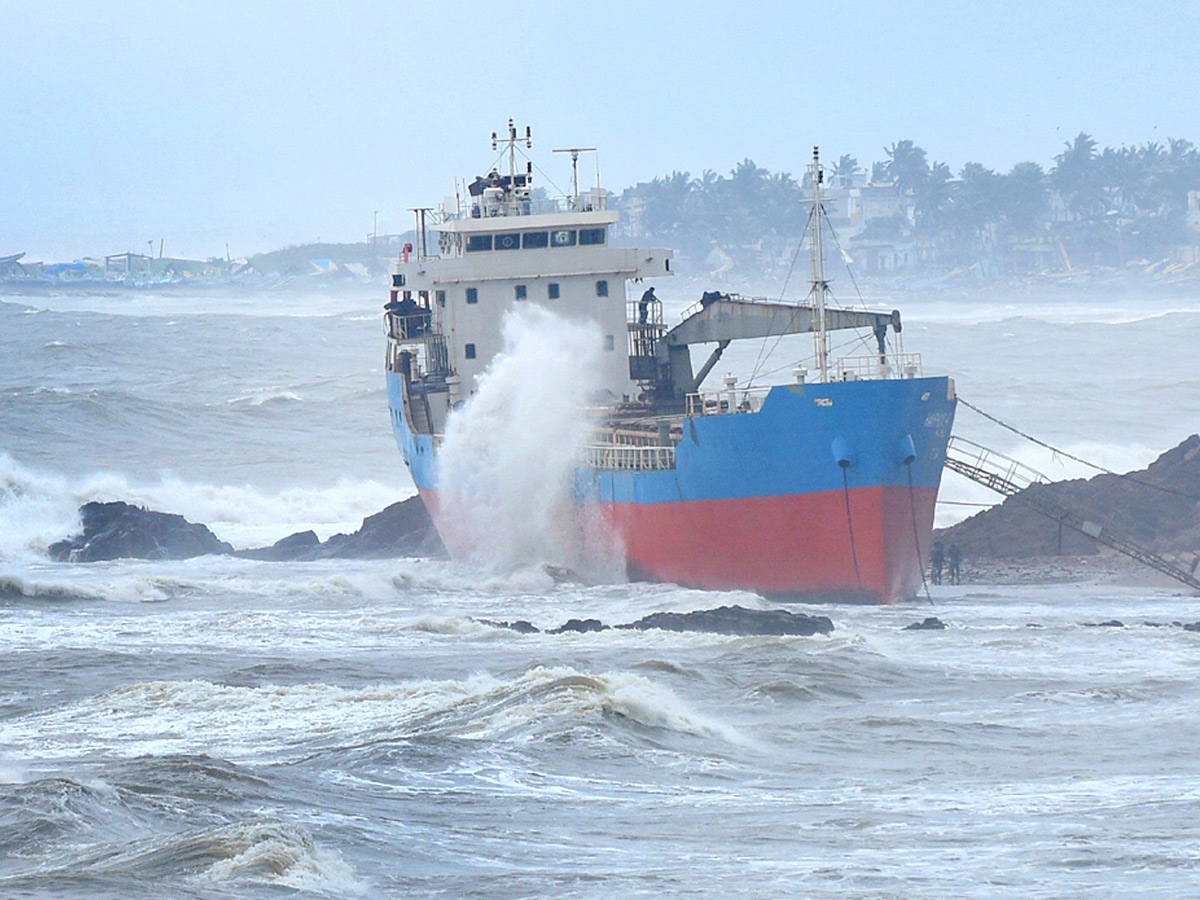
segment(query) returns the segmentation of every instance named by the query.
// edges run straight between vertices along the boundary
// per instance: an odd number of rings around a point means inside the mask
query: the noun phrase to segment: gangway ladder
[[[950,440],[945,464],[947,468],[998,493],[1018,499],[1038,512],[1182,583],[1200,593],[1200,579],[1161,556],[1046,498],[1030,494],[1024,490],[1035,484],[1049,484],[1050,480],[1036,470],[973,442],[954,436]]]

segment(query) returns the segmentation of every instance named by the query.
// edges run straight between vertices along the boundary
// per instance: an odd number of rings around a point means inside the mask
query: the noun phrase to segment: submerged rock
[[[905,631],[914,630],[943,630],[948,626],[937,617],[926,617],[922,622],[914,622],[904,627]]]
[[[581,633],[598,632],[610,628],[596,619],[585,619],[583,620],[572,618],[561,626],[555,629],[549,630],[547,634],[559,634],[569,632],[577,632]]]
[[[619,628],[645,630],[654,628],[678,632],[703,632],[730,635],[800,635],[827,634],[832,632],[833,624],[828,617],[794,613],[782,609],[754,610],[734,605],[686,613],[664,612],[655,613]]]
[[[517,620],[512,622],[480,619],[476,620],[481,624],[496,628],[502,628],[511,630],[521,634],[532,634],[541,633],[541,630],[526,620]]]
[[[309,530],[302,532],[295,533],[284,538],[269,547],[237,551],[236,556],[247,558],[268,561],[289,561],[298,559],[309,553],[316,551],[321,545],[320,539],[315,532]]]
[[[58,561],[87,562],[126,558],[158,560],[177,560],[212,554],[228,554],[234,550],[231,545],[216,538],[206,526],[189,522],[180,515],[157,512],[117,501],[108,503],[90,502],[80,508],[83,532],[69,539],[52,544],[48,549],[49,556]]]

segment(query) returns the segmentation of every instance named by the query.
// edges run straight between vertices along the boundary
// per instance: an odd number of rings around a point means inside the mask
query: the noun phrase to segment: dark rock
[[[290,561],[295,560],[315,551],[320,547],[321,543],[315,532],[310,530],[293,534],[280,540],[270,547],[238,551],[235,554],[240,557],[268,561]]]
[[[517,620],[513,622],[481,619],[477,622],[491,627],[508,629],[523,634],[529,634],[540,633],[540,629],[535,626],[526,620]]]
[[[403,557],[446,557],[446,552],[420,496],[416,495],[407,499],[390,505],[378,513],[364,519],[360,528],[352,534],[335,534],[322,543],[312,531],[294,534],[269,547],[238,551],[237,556],[254,559],[281,561],[306,561],[335,558],[380,559]]]
[[[827,634],[832,632],[833,624],[828,617],[793,613],[782,609],[750,610],[736,605],[686,613],[662,612],[651,614],[633,623],[617,626],[621,628],[645,630],[654,628],[678,632],[701,632],[731,635],[800,635]]]
[[[1087,627],[1108,627],[1121,628],[1125,627],[1123,622],[1119,620],[1113,619],[1105,621],[1092,623],[1083,623]]]
[[[559,634],[569,632],[577,632],[581,633],[596,632],[609,629],[603,623],[596,619],[587,619],[583,620],[571,618],[561,626],[555,629],[549,630],[547,634]]]
[[[944,630],[947,626],[938,617],[926,617],[922,622],[914,622],[904,627],[905,631],[914,630]]]
[[[1193,623],[1187,623],[1182,626],[1185,631],[1194,632],[1200,632],[1200,622],[1195,622]]]
[[[421,498],[417,495],[390,505],[380,512],[365,519],[358,531],[350,535],[336,534],[324,542],[312,558],[389,558],[409,556],[447,556],[446,552]]]
[[[937,539],[946,544],[954,543],[967,557],[989,558],[1024,558],[1060,554],[1078,556],[1097,554],[1100,547],[1094,539],[1065,527],[1060,530],[1058,522],[1045,517],[1022,499],[1039,497],[1080,513],[1106,528],[1160,553],[1195,552],[1200,545],[1200,436],[1194,434],[1178,446],[1166,452],[1146,468],[1123,476],[1102,474],[1092,478],[1034,485],[988,510],[979,513],[950,528],[937,532]]]
[[[176,560],[211,554],[229,554],[233,549],[231,545],[216,538],[206,526],[189,522],[179,515],[151,511],[119,501],[107,503],[91,502],[80,508],[83,531],[80,535],[51,545],[48,549],[50,557],[58,561],[87,562],[127,558],[162,560]]]

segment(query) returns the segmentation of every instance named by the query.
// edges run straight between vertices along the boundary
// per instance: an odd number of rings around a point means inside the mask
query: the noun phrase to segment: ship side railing
[[[715,390],[689,393],[686,398],[686,415],[691,416],[704,416],[758,412],[761,408],[772,388],[768,387]]]
[[[675,446],[642,446],[627,444],[605,444],[592,444],[587,448],[586,459],[587,465],[594,469],[616,471],[658,471],[674,469],[676,464]]]
[[[878,355],[847,357],[838,360],[836,366],[836,379],[842,381],[868,380],[909,379],[918,378],[922,372],[921,355],[916,353],[903,353],[901,354],[889,354],[883,359]]]
[[[607,196],[602,193],[586,192],[577,197],[563,196],[548,198],[521,198],[494,200],[487,198],[473,198],[459,209],[443,209],[438,218],[442,222],[460,219],[506,217],[579,212],[588,212],[607,209]]]

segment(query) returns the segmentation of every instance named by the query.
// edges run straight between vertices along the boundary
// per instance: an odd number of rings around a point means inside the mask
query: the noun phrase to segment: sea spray
[[[532,306],[507,313],[503,323],[503,348],[478,380],[476,392],[450,416],[439,458],[439,524],[452,554],[493,570],[508,570],[541,563],[564,565],[596,575],[611,575],[613,554],[603,526],[595,517],[582,515],[574,501],[574,477],[595,427],[588,411],[588,400],[599,388],[600,333],[595,324],[567,320],[543,308]]]

